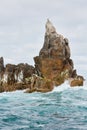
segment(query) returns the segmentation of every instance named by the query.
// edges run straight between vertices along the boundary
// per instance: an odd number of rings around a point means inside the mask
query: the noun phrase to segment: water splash
[[[60,92],[70,88],[70,87],[67,81],[65,83],[59,86],[54,88],[52,92]]]

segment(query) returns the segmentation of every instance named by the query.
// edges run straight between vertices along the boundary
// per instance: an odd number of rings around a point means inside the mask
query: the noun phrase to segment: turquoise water
[[[22,91],[11,92],[5,93],[1,93],[0,96],[0,130],[87,130],[87,86],[78,88],[79,87],[74,88],[70,88],[67,83],[63,85],[54,89],[52,92],[48,93],[35,93],[37,92],[30,94],[25,93]]]

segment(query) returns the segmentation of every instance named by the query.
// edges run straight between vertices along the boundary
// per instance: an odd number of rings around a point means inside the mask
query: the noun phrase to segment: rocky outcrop
[[[71,87],[78,86],[83,86],[83,82],[84,80],[83,76],[78,76],[80,75],[76,76],[75,78],[70,78],[69,81]]]
[[[1,66],[2,69],[0,73],[0,92],[7,91],[11,91],[16,90],[29,88],[30,86],[29,82],[26,82],[26,78],[27,78],[31,77],[34,72],[35,74],[35,70],[34,67],[27,64],[26,64],[20,63],[22,64],[15,65],[11,64],[7,64],[5,68],[3,63],[2,65],[4,66]],[[0,62],[0,64],[2,63],[4,62]],[[3,59],[2,57],[1,59]]]
[[[74,81],[70,82],[70,87],[71,86],[79,86],[83,85],[84,78],[80,80],[77,74],[75,69],[74,71],[74,64],[72,59],[70,58],[71,54],[69,44],[69,40],[61,35],[57,33],[55,28],[49,20],[47,20],[46,26],[46,30],[45,34],[44,43],[42,48],[39,53],[39,56],[34,57],[35,65],[35,70],[37,74],[37,75],[50,80],[53,81],[54,85],[57,86],[62,84],[66,80],[74,79],[72,80]],[[75,78],[77,81],[78,82],[74,82]]]
[[[7,64],[5,68],[4,65],[4,61],[2,56],[0,59],[0,92],[7,91],[11,91],[19,89],[25,89],[27,88],[26,92],[30,92],[29,93],[37,91],[38,92],[45,92],[52,91],[54,87],[54,86],[58,86],[65,82],[65,80],[68,80],[71,87],[78,86],[82,86],[84,82],[84,80],[83,76],[78,75],[75,69],[74,68],[74,64],[72,59],[71,58],[71,54],[69,44],[69,40],[61,35],[62,34],[57,33],[55,28],[52,23],[48,19],[46,23],[46,30],[44,39],[44,43],[42,48],[39,53],[39,56],[34,57],[35,67],[31,66],[27,64],[23,64],[23,63],[17,65]]]

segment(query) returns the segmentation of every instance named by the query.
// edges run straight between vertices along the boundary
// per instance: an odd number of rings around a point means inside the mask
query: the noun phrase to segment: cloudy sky
[[[49,18],[52,22],[56,28],[58,33],[62,34],[69,39],[70,43],[71,52],[71,56],[75,63],[75,66],[80,73],[84,75],[86,75],[87,69],[87,22],[87,0],[0,0],[0,56],[4,56],[5,64],[10,63],[14,64],[23,63],[28,63],[32,65],[34,64],[33,59],[34,56],[38,55],[39,51],[42,46],[44,41],[45,25],[47,18]]]

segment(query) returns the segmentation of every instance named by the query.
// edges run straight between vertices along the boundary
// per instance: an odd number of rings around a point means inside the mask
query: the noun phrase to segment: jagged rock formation
[[[34,67],[27,64],[23,64],[23,63],[17,65],[7,64],[5,68],[4,66],[4,62],[2,56],[0,59],[0,71],[1,69],[0,74],[0,92],[7,91],[11,91],[16,90],[29,88],[30,86],[29,82],[26,81],[27,78],[31,77],[34,72],[35,74],[35,70]]]
[[[46,30],[44,40],[44,44],[42,48],[39,53],[39,56],[34,57],[35,65],[35,69],[34,67],[27,64],[23,64],[23,63],[17,65],[7,64],[5,68],[4,65],[4,61],[2,56],[0,59],[0,92],[7,91],[11,91],[19,89],[25,89],[27,88],[26,92],[30,92],[30,93],[35,91],[40,92],[44,92],[53,91],[51,90],[55,87],[53,86],[58,86],[62,84],[66,80],[68,80],[71,87],[72,86],[82,86],[84,81],[84,80],[83,76],[77,75],[76,71],[74,68],[74,64],[71,58],[69,57],[71,56],[69,44],[69,40],[61,35],[57,33],[55,28],[49,20],[48,18],[46,25]]]
[[[44,44],[42,48],[39,53],[39,56],[34,57],[35,65],[35,70],[38,76],[40,76],[44,78],[49,79],[53,82],[55,86],[61,85],[65,80],[69,80],[70,81],[70,85],[73,86],[79,86],[83,85],[83,80],[84,80],[82,76],[78,76],[76,72],[76,70],[74,70],[74,64],[71,58],[70,59],[71,54],[70,53],[69,40],[66,38],[65,38],[61,35],[57,33],[55,28],[49,20],[47,20],[46,27],[45,37],[44,40]]]

